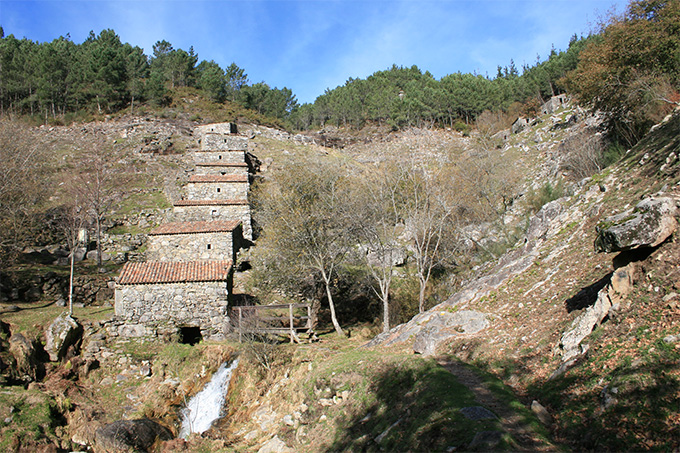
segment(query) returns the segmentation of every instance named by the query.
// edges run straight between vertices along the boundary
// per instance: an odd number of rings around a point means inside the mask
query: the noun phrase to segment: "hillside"
[[[532,219],[524,240],[499,260],[479,270],[480,277],[469,280],[460,292],[423,314],[372,341],[371,346],[455,357],[498,376],[528,401],[536,399],[546,407],[554,420],[552,427],[554,438],[578,450],[677,449],[677,406],[680,371],[678,367],[678,304],[680,249],[675,236],[654,247],[643,247],[632,252],[598,253],[593,248],[597,224],[638,204],[641,199],[671,197],[677,204],[680,194],[680,173],[677,163],[680,116],[676,115],[652,132],[617,164],[592,178],[580,182],[573,195],[548,203]],[[614,271],[632,262],[632,286],[588,337],[583,340],[586,352],[569,361],[561,358],[560,339],[575,319],[595,303],[599,291],[609,283]],[[473,322],[483,320],[482,326]]]
[[[499,223],[496,218],[469,226],[466,234],[494,255],[477,252],[469,266],[438,282],[428,302],[436,305],[410,321],[377,336],[375,305],[357,307],[356,291],[343,290],[345,306],[339,314],[348,327],[350,339],[339,339],[327,327],[327,307],[322,306],[319,341],[297,346],[272,342],[201,342],[199,345],[122,341],[106,333],[112,312],[110,294],[92,289],[84,307],[76,307],[75,315],[86,326],[80,352],[62,362],[46,362],[39,346],[46,328],[65,309],[53,304],[59,291],[63,291],[64,265],[21,262],[9,286],[5,280],[0,357],[4,376],[2,447],[11,450],[51,448],[58,451],[96,445],[96,429],[120,419],[148,417],[159,421],[176,435],[182,404],[196,393],[225,359],[242,357],[227,402],[227,415],[202,436],[167,441],[161,447],[167,450],[210,451],[678,449],[678,292],[680,291],[677,233],[655,247],[634,255],[633,284],[628,293],[583,342],[588,351],[565,362],[559,346],[563,333],[592,304],[613,275],[616,253],[595,253],[593,246],[596,225],[650,196],[680,198],[679,146],[680,114],[660,125],[618,163],[584,181],[564,182],[561,194],[568,194],[541,206],[536,195],[544,186],[558,186],[564,175],[565,147],[561,145],[596,121],[571,106],[542,117],[506,139],[472,136],[469,139],[454,131],[413,129],[397,132],[367,129],[361,136],[343,130],[326,129],[324,142],[320,136],[295,136],[265,127],[240,124],[241,134],[250,137],[250,152],[261,163],[258,179],[274,179],[300,163],[325,160],[351,163],[356,171],[372,171],[382,160],[414,156],[434,167],[453,161],[463,165],[479,158],[513,191],[513,201]],[[108,224],[106,252],[120,261],[143,255],[145,231],[161,220],[187,177],[186,150],[194,146],[190,131],[197,124],[185,118],[147,120],[133,117],[82,126],[59,126],[40,129],[44,142],[60,150],[80,134],[85,144],[95,129],[124,145],[129,161],[145,171],[149,182],[131,195]],[[80,274],[97,275],[102,290],[117,276],[118,264],[114,258],[103,274],[86,260],[77,269]],[[394,303],[400,303],[414,294],[405,283],[411,271],[410,264],[398,269]],[[56,258],[55,248],[44,244],[26,250],[26,259],[35,254]],[[239,293],[250,289],[251,271],[238,273],[235,287]],[[35,351],[35,358],[19,364],[17,350]],[[493,152],[480,154],[476,144],[489,138]],[[46,275],[63,279],[61,290]],[[18,280],[26,289],[13,291]],[[409,321],[406,309],[398,315]]]

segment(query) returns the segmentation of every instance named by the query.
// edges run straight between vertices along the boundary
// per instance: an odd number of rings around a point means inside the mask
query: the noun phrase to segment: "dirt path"
[[[456,377],[460,383],[469,388],[475,395],[477,402],[497,415],[504,430],[511,435],[518,445],[518,451],[554,451],[559,450],[556,446],[539,436],[522,416],[502,402],[498,400],[478,375],[470,369],[457,361],[444,357],[438,357],[437,362]]]

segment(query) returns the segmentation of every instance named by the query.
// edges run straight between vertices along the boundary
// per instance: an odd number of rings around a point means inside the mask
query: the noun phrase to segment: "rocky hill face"
[[[471,269],[456,288],[431,309],[373,339],[370,327],[354,326],[347,342],[323,336],[319,342],[296,347],[259,342],[188,345],[174,343],[140,344],[108,337],[105,327],[111,312],[107,287],[113,272],[86,280],[89,301],[75,312],[84,328],[80,342],[64,349],[62,360],[50,361],[40,343],[48,326],[63,309],[52,304],[65,290],[64,274],[25,278],[25,288],[3,280],[0,293],[5,294],[0,332],[0,367],[4,392],[0,446],[12,449],[45,447],[69,449],[96,444],[97,428],[119,426],[119,420],[156,419],[163,439],[177,435],[179,410],[222,362],[239,353],[242,358],[228,400],[228,415],[202,436],[164,441],[169,450],[320,451],[353,450],[481,450],[550,450],[561,447],[579,450],[677,449],[680,389],[680,247],[677,237],[678,201],[680,197],[680,113],[667,119],[616,164],[581,181],[570,173],[568,144],[595,127],[598,121],[572,106],[529,122],[523,130],[491,137],[465,137],[450,131],[412,130],[386,134],[376,130],[359,137],[328,129],[321,137],[297,136],[258,126],[240,125],[240,131],[251,138],[252,163],[260,168],[259,178],[271,178],[295,167],[299,157],[352,160],[369,169],[388,157],[414,155],[430,164],[482,160],[512,195],[499,218],[466,227],[471,246],[490,246],[509,231],[521,233],[516,243],[505,240],[508,251]],[[129,149],[128,162],[151,174],[150,184],[137,188],[131,200],[150,202],[144,209],[121,206],[119,222],[111,223],[104,250],[120,262],[143,255],[145,230],[163,220],[165,205],[176,197],[190,172],[183,151],[193,145],[189,121],[126,118],[106,123],[44,129],[45,144],[57,152],[76,137],[83,144],[102,133]],[[560,197],[542,206],[532,206],[532,196],[547,186],[556,187],[565,174],[575,182],[564,182]],[[59,271],[58,254],[42,246],[29,250]],[[236,275],[236,288],[245,289],[246,272]]]
[[[616,165],[578,184],[573,194],[548,203],[531,219],[524,238],[516,247],[478,272],[479,276],[468,281],[461,290],[437,306],[371,341],[368,346],[411,351],[426,355],[451,355],[498,375],[528,400],[538,400],[552,416],[551,427],[555,436],[580,449],[676,448],[678,410],[672,402],[680,397],[679,334],[680,246],[676,234],[680,199],[680,167],[678,163],[680,115],[676,114],[657,127]]]

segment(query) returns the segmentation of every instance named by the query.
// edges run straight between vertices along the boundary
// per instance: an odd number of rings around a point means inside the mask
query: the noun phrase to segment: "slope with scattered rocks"
[[[457,293],[434,308],[374,339],[368,345],[433,355],[453,356],[498,375],[528,402],[537,398],[554,417],[553,437],[578,449],[678,449],[678,407],[671,402],[680,398],[679,335],[680,243],[677,238],[677,207],[680,202],[680,165],[677,157],[680,151],[680,114],[675,114],[654,130],[616,165],[589,179],[580,182],[573,195],[546,204],[533,218],[522,242],[498,261],[479,270],[480,277],[471,280]],[[626,244],[612,245],[610,230],[627,222],[641,227]],[[663,221],[656,222],[635,220],[638,213],[652,212],[656,200],[662,201]],[[622,236],[633,235],[633,226]]]

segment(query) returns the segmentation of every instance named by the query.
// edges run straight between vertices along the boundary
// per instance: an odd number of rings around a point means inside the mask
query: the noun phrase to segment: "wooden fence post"
[[[239,343],[242,343],[242,311],[240,306],[236,308],[238,308],[239,316]]]

